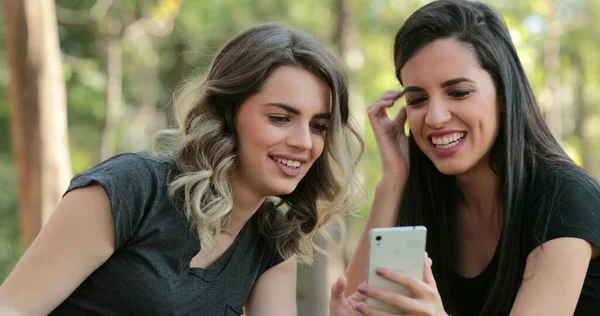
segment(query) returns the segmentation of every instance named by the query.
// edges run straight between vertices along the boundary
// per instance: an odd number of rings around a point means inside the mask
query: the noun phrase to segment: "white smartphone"
[[[423,280],[424,266],[424,255],[425,251],[427,230],[425,226],[409,226],[405,227],[375,228],[370,230],[369,237],[369,257],[367,279],[367,284],[383,289],[399,293],[408,296],[413,296],[406,288],[382,278],[375,273],[377,267],[383,267],[411,274],[421,280]],[[403,314],[402,310],[388,305],[368,297],[367,296],[366,303],[375,308],[392,313]]]

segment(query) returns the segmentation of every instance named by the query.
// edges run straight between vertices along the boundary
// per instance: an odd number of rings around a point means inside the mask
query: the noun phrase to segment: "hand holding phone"
[[[379,277],[376,273],[377,268],[382,267],[410,274],[416,277],[420,280],[423,280],[424,262],[425,258],[424,254],[425,250],[427,230],[424,226],[410,226],[406,227],[376,228],[370,230],[369,237],[369,259],[367,279],[367,284],[386,290],[412,297],[412,293],[401,285],[392,282]],[[368,297],[365,302],[369,305],[380,310],[389,312],[403,314],[402,310],[388,305]]]

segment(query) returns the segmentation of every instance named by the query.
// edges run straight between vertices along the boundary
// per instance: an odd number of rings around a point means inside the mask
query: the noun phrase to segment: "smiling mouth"
[[[279,158],[271,156],[270,157],[271,159],[277,162],[290,168],[292,168],[296,169],[301,167],[302,163],[299,161],[284,159]]]
[[[448,149],[453,147],[459,144],[461,140],[462,140],[466,137],[466,133],[464,132],[455,132],[450,134],[442,136],[433,136],[431,137],[431,141],[433,145],[435,148],[444,149]]]

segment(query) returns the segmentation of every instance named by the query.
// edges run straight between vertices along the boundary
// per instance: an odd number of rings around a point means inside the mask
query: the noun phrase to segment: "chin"
[[[462,174],[466,172],[468,170],[465,167],[455,163],[451,163],[445,162],[447,163],[438,164],[434,164],[437,170],[441,173],[445,175],[452,176],[457,176]]]
[[[285,185],[283,184],[271,189],[273,190],[271,190],[272,194],[269,195],[273,196],[279,196],[288,195],[295,191],[297,184],[291,185]]]

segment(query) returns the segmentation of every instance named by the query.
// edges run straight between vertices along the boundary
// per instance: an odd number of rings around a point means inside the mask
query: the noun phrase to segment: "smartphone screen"
[[[382,267],[411,274],[421,280],[423,280],[424,266],[424,255],[425,251],[427,230],[424,226],[410,226],[406,227],[375,228],[370,230],[369,237],[369,259],[367,275],[367,284],[383,289],[395,292],[408,296],[412,296],[412,293],[403,287],[378,276],[375,271],[378,267]],[[366,303],[371,306],[384,311],[402,314],[404,311],[367,297]]]

